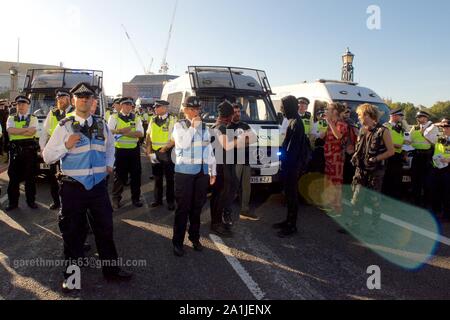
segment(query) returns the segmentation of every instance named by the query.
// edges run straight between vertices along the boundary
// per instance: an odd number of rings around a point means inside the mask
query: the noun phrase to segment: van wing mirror
[[[277,123],[281,125],[282,125],[282,124],[284,120],[284,115],[281,113],[277,113]]]

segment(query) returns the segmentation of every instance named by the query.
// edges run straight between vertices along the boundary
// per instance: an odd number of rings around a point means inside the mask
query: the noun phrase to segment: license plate
[[[268,184],[272,183],[272,177],[270,176],[265,176],[263,177],[251,177],[251,184]]]
[[[412,181],[410,176],[403,176],[403,183],[410,183]]]
[[[49,170],[50,169],[50,165],[43,163],[44,164],[40,164],[40,169],[43,170]]]

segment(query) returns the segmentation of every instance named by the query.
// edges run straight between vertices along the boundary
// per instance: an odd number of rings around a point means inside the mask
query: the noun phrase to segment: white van
[[[276,87],[273,88],[274,94],[273,101],[278,112],[280,111],[281,99],[286,96],[291,95],[298,97],[307,97],[310,101],[309,111],[314,117],[314,121],[318,120],[316,117],[319,110],[326,108],[328,104],[335,102],[341,102],[346,103],[348,107],[352,109],[352,118],[357,121],[356,109],[360,104],[369,103],[378,107],[382,115],[381,119],[381,123],[389,122],[389,108],[380,96],[376,94],[373,90],[360,86],[356,83],[332,80],[318,80],[311,83],[302,83],[291,85]]]
[[[265,72],[260,70],[230,67],[210,67],[190,66],[186,74],[176,79],[170,81],[164,86],[161,99],[170,102],[170,111],[183,117],[183,103],[188,96],[198,96],[202,102],[202,118],[206,124],[212,126],[217,120],[217,107],[224,99],[240,102],[243,107],[241,120],[249,124],[253,131],[257,134],[258,142],[250,147],[250,153],[252,172],[252,184],[271,184],[279,181],[279,175],[280,163],[279,159],[280,135],[280,125],[270,96],[272,92]]]

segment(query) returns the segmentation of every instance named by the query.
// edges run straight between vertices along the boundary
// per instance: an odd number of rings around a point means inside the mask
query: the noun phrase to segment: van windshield
[[[55,98],[53,94],[53,96],[41,93],[42,94],[32,94],[31,99],[30,113],[35,115],[36,117],[41,118],[45,118],[49,112],[49,111],[53,109],[55,105]]]
[[[242,109],[241,120],[251,124],[277,124],[276,117],[272,104],[266,97],[239,97],[235,100],[241,103],[243,107]],[[202,104],[202,116],[204,121],[210,123],[215,123],[218,117],[218,111],[217,109],[218,105],[224,101],[223,97],[200,97]]]
[[[361,105],[365,103],[368,103],[378,107],[379,111],[381,112],[380,123],[385,123],[389,121],[390,111],[389,107],[384,103],[377,103],[360,101],[340,100],[338,101],[334,101],[336,102],[340,102],[346,104],[351,110],[352,111],[351,116],[352,120],[356,122],[356,123],[359,122],[358,117],[356,113],[356,109]]]

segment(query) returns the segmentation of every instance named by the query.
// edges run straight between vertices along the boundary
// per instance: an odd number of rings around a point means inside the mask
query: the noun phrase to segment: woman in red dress
[[[340,215],[342,212],[342,192],[343,176],[345,157],[345,149],[348,136],[348,125],[343,119],[343,115],[346,110],[346,106],[340,103],[333,103],[328,106],[326,114],[328,125],[328,130],[325,139],[325,145],[324,149],[325,159],[325,184],[325,204],[332,209],[334,215]]]

